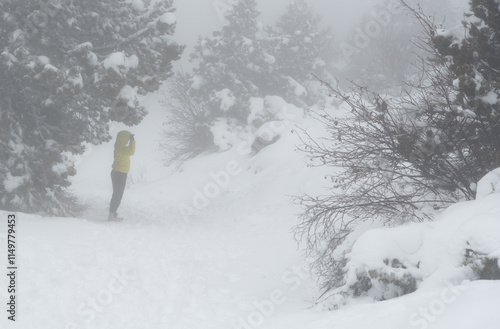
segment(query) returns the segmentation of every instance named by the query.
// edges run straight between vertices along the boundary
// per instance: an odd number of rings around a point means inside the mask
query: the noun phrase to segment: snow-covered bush
[[[490,257],[487,255],[478,253],[471,249],[467,249],[463,265],[472,269],[476,277],[480,280],[500,280],[500,264],[499,257]]]
[[[237,146],[244,141],[252,138],[252,135],[250,127],[243,126],[239,124],[238,120],[221,118],[214,122],[211,128],[211,132],[213,136],[213,142],[219,151],[225,151]]]
[[[497,168],[484,176],[477,184],[476,199],[480,199],[494,193],[500,193],[500,168]]]
[[[264,123],[274,121],[285,121],[287,122],[294,121],[303,117],[304,113],[303,109],[287,102],[281,96],[266,96],[263,98],[251,98],[250,103],[250,113],[246,120],[248,124],[256,128],[261,127]]]
[[[304,110],[292,104],[287,103],[284,99],[279,96],[251,97],[249,103],[249,116],[243,121],[230,117],[211,117],[208,110],[199,103],[191,95],[193,85],[188,75],[177,75],[167,83],[167,89],[162,104],[166,108],[168,120],[164,125],[163,136],[160,146],[165,156],[165,163],[169,165],[175,163],[179,164],[206,151],[225,151],[244,143],[248,144],[251,151],[256,152],[277,141],[285,129],[291,129],[295,122],[300,121],[304,115]]]
[[[417,280],[412,274],[411,268],[409,269],[397,259],[390,260],[386,259],[383,261],[386,266],[381,269],[372,269],[359,272],[356,276],[357,281],[349,287],[354,297],[359,297],[365,295],[371,296],[377,300],[385,300],[401,296],[412,292],[417,289]]]
[[[301,120],[304,115],[303,109],[299,108],[292,104],[286,102],[282,97],[276,96],[267,96],[263,98],[252,98],[250,103],[251,109],[250,114],[247,119],[248,124],[254,132],[254,136],[252,144],[252,151],[258,152],[265,147],[277,141],[285,129],[290,129],[293,124]]]
[[[479,279],[490,280],[500,280],[500,264],[499,257],[490,257],[486,254],[477,252],[476,250],[468,248],[466,251],[466,255],[464,265],[471,267]],[[491,195],[500,193],[500,167],[486,174],[477,184],[476,201],[487,197]]]
[[[446,283],[459,284],[465,280],[500,280],[500,241],[498,237],[500,233],[500,193],[495,193],[479,200],[458,203],[448,208],[435,222],[414,223],[394,228],[381,228],[371,229],[362,234],[353,244],[351,252],[347,254],[347,260],[344,271],[345,275],[342,286],[329,292],[326,298],[326,305],[331,308],[340,306],[346,298],[364,296],[379,300],[389,299],[410,293],[420,288],[440,286]]]

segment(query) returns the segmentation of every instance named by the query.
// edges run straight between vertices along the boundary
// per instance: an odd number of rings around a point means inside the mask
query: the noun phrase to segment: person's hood
[[[122,147],[126,146],[130,138],[131,134],[131,132],[124,130],[118,133],[116,138],[115,147]]]

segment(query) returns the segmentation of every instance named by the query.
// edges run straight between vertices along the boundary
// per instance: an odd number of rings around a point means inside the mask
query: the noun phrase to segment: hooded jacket
[[[117,136],[114,147],[114,161],[112,166],[113,170],[123,173],[128,173],[130,169],[130,156],[134,155],[136,146],[135,140],[130,140],[131,132],[123,130],[118,133]]]

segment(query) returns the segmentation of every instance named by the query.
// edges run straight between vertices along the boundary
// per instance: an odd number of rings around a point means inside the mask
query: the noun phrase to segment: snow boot
[[[108,217],[108,221],[118,222],[123,221],[123,218],[119,217],[118,217],[117,213],[114,213],[110,212]]]

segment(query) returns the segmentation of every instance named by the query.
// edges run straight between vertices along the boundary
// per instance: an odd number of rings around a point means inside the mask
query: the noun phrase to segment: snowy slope
[[[331,328],[354,329],[452,329],[470,329],[474,328],[487,329],[496,329],[500,327],[500,316],[498,312],[498,306],[500,302],[500,282],[477,281],[464,285],[444,287],[435,291],[421,291],[395,299],[377,303],[365,303],[347,306],[337,311],[326,313],[315,313],[307,311],[302,311],[292,314],[280,315],[272,319],[268,325],[261,327],[265,329],[303,329],[327,329]]]
[[[175,174],[160,165],[157,147],[159,125],[164,116],[153,98],[145,102],[151,114],[140,127],[128,128],[136,134],[137,149],[129,179],[136,180],[127,189],[119,211],[126,220],[121,223],[106,223],[111,188],[109,175],[112,158],[112,142],[90,149],[78,162],[78,175],[74,179],[73,190],[89,207],[80,218],[42,218],[33,215],[19,214],[18,253],[20,267],[19,320],[23,328],[232,328],[270,296],[274,290],[282,290],[284,302],[279,310],[305,309],[314,292],[308,273],[303,270],[300,255],[290,229],[296,222],[296,208],[290,207],[287,193],[295,193],[307,184],[307,173],[302,162],[297,160],[292,143],[287,143],[291,150],[278,159],[269,155],[256,159],[231,151],[194,160],[180,172]],[[214,181],[211,175],[225,171],[229,163],[236,163],[239,169],[227,186],[221,186],[219,194],[210,199],[210,203],[191,216],[182,215],[179,205],[191,206],[195,193]],[[126,127],[115,126],[114,133]],[[5,287],[7,280],[1,279],[0,284]],[[8,298],[2,289],[1,299]]]
[[[357,300],[334,312],[322,312],[308,308],[317,294],[312,277],[303,268],[304,260],[290,230],[297,222],[298,207],[291,205],[289,195],[322,191],[324,169],[307,169],[301,155],[293,151],[298,138],[286,128],[281,140],[255,155],[242,154],[235,148],[222,153],[202,156],[187,163],[179,173],[161,166],[157,143],[164,115],[154,96],[142,100],[151,113],[140,126],[129,129],[136,134],[137,152],[133,158],[129,184],[119,211],[126,221],[120,223],[106,223],[108,203],[111,195],[110,172],[113,142],[90,149],[78,162],[78,174],[74,179],[73,191],[89,206],[80,218],[42,218],[32,215],[18,214],[18,255],[19,271],[18,320],[15,325],[7,322],[5,314],[0,320],[0,328],[47,329],[105,328],[246,329],[252,328],[309,329],[343,328],[362,329],[421,328],[492,329],[499,328],[500,283],[483,281],[435,285],[403,297],[376,303],[366,299]],[[0,229],[0,244],[5,245],[5,224]],[[0,300],[7,300],[6,289],[0,288]],[[7,287],[7,277],[1,276],[0,287]],[[470,211],[481,211],[482,207],[469,206]],[[113,128],[114,134],[125,127],[118,125]],[[196,209],[191,215],[182,210],[187,208]],[[302,124],[318,129],[306,120]],[[5,219],[8,213],[0,211],[0,216]]]

